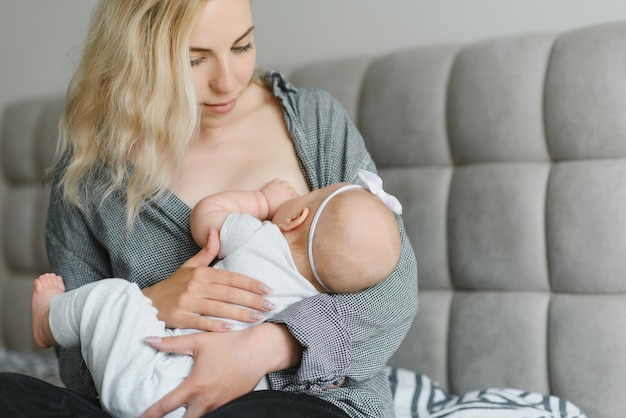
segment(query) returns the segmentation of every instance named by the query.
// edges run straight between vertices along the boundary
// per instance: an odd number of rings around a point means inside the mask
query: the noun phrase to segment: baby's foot
[[[48,320],[50,305],[52,298],[57,295],[64,293],[65,287],[61,276],[51,273],[47,273],[40,276],[34,282],[34,289],[32,297],[32,307],[33,335],[38,347],[46,348],[56,344],[51,332]]]

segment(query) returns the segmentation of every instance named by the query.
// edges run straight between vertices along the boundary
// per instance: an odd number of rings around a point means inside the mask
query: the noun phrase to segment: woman
[[[199,251],[189,232],[189,212],[202,197],[225,190],[257,189],[273,178],[284,178],[301,194],[340,181],[355,182],[360,169],[376,170],[361,137],[338,102],[324,91],[292,88],[277,72],[256,77],[254,35],[249,0],[102,0],[94,16],[80,66],[69,89],[50,205],[46,239],[52,271],[63,276],[68,290],[105,277],[119,277],[138,283],[168,327],[204,329],[211,332],[168,338],[153,346],[164,351],[193,355],[195,368],[180,386],[147,411],[145,417],[159,417],[184,404],[191,418],[215,410],[210,416],[392,417],[393,413],[389,384],[381,369],[404,336],[416,311],[416,264],[404,230],[402,259],[393,274],[380,285],[357,294],[335,295],[322,294],[299,302],[261,325],[239,332],[225,332],[224,321],[204,319],[201,315],[251,321],[270,308],[262,295],[272,291],[255,279],[207,267],[214,257],[206,248]],[[62,378],[70,392],[24,378],[0,376],[0,389],[13,392],[2,403],[15,412],[28,406],[42,414],[56,407],[65,412],[92,407],[73,392],[93,398],[93,386],[79,352],[60,350],[59,359]],[[247,393],[268,373],[273,391]],[[53,394],[35,406],[33,400],[52,390]]]

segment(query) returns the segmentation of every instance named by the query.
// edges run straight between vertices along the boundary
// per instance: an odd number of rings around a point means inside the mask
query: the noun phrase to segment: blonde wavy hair
[[[189,37],[194,24],[207,0],[102,0],[94,13],[79,65],[68,87],[67,99],[60,125],[60,140],[57,152],[57,165],[63,164],[65,171],[60,182],[65,198],[80,207],[83,194],[88,192],[81,181],[85,178],[92,180],[102,165],[111,173],[109,178],[95,177],[105,191],[103,200],[126,187],[127,221],[129,228],[145,203],[162,195],[184,155],[188,144],[198,126],[198,112],[189,59]]]

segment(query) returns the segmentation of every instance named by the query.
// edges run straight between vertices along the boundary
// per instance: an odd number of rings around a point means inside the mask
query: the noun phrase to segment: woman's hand
[[[255,322],[262,319],[262,312],[268,312],[274,308],[273,304],[261,296],[272,292],[269,288],[261,282],[244,275],[214,268],[208,267],[219,251],[219,239],[217,230],[212,229],[209,234],[207,246],[186,262],[168,278],[148,288],[143,289],[143,293],[151,299],[158,312],[158,319],[165,321],[167,328],[191,328],[209,331],[227,331],[232,326],[227,322],[204,317],[205,315],[248,322]]]
[[[194,366],[190,374],[183,383],[144,412],[143,418],[161,417],[183,405],[188,406],[184,418],[201,416],[253,390],[257,384],[267,373],[295,366],[299,363],[302,353],[300,346],[282,324],[264,323],[245,330],[227,333],[208,333],[204,332],[190,335],[173,337],[148,339],[151,346],[162,351],[190,355],[194,358]]]

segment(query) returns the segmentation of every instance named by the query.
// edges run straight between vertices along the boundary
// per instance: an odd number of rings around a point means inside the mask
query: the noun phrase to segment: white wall
[[[462,42],[497,35],[530,31],[558,31],[599,22],[626,19],[626,1],[622,0],[252,0],[260,65],[287,70],[299,64],[323,58],[369,54],[416,44]],[[71,51],[82,42],[92,9],[98,0],[0,0],[0,112],[7,102],[37,95],[62,94],[71,76],[77,51]]]
[[[284,70],[304,62],[314,61],[320,58],[333,58],[348,55],[362,55],[419,44],[468,42],[492,36],[537,31],[560,31],[601,22],[626,19],[626,0],[252,0],[257,28],[255,32],[259,55],[259,63],[265,67],[277,65]]]
[[[73,71],[72,50],[82,42],[93,6],[97,0],[0,0],[0,100],[3,104],[12,100],[39,95],[57,94],[64,91]]]

